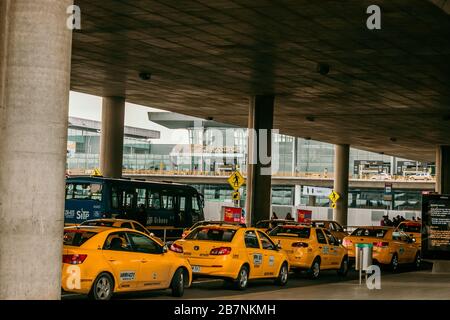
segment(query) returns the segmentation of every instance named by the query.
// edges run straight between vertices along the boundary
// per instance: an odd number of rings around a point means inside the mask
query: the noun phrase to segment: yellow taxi
[[[140,223],[136,221],[127,219],[103,218],[101,219],[95,219],[87,220],[81,223],[80,226],[93,226],[111,228],[122,228],[133,229],[142,232],[156,240],[162,245],[164,245],[162,239],[156,237]]]
[[[298,270],[307,270],[309,277],[315,279],[319,277],[321,270],[337,270],[338,274],[344,276],[347,274],[349,266],[347,251],[331,233],[326,229],[304,225],[280,225],[271,230],[268,234],[274,242],[278,242],[283,250],[287,253],[291,269]]]
[[[413,264],[419,269],[421,262],[421,255],[419,246],[416,244],[414,239],[410,237],[402,231],[396,231],[393,227],[371,226],[367,226],[365,227],[359,227],[353,231],[351,235],[344,238],[343,244],[348,250],[349,259],[355,258],[355,244],[362,243],[368,243],[373,244],[373,252],[372,257],[374,262],[386,266],[388,266],[391,271],[396,271],[400,264]]]
[[[326,229],[337,239],[341,241],[347,236],[349,235],[339,223],[335,221],[321,220],[314,220],[311,222],[312,226],[319,227]]]
[[[79,226],[64,228],[64,237],[62,273],[62,287],[64,291],[90,295],[89,297],[98,300],[109,300],[114,293],[136,291],[141,291],[171,288],[173,296],[179,297],[183,295],[185,287],[189,287],[192,280],[192,269],[186,260],[181,258],[172,252],[168,252],[166,247],[162,246],[154,239],[143,233],[132,229],[98,227],[94,226]]]
[[[255,228],[227,225],[209,225],[198,227],[183,239],[175,241],[171,246],[171,250],[186,258],[192,266],[194,276],[203,277],[211,277],[223,279],[234,285],[236,289],[243,290],[247,287],[248,280],[270,278],[275,279],[276,284],[283,286],[287,283],[289,268],[288,257],[265,233]]]
[[[422,225],[421,222],[409,220],[407,220],[402,222],[397,226],[396,231],[401,231],[405,233],[411,237],[412,238],[416,239],[416,244],[420,246],[421,244],[421,229]]]

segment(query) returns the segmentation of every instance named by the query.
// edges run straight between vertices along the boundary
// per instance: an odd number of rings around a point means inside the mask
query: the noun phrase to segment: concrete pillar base
[[[433,263],[432,273],[434,274],[438,274],[445,273],[450,274],[450,261],[446,260],[440,261],[442,260],[434,260]]]

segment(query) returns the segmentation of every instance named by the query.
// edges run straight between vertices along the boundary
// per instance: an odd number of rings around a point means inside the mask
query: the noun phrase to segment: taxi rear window
[[[64,231],[64,233],[63,244],[69,246],[75,246],[79,247],[96,234],[96,232],[80,230],[72,230],[68,231]]]
[[[380,238],[384,238],[385,234],[387,233],[387,229],[373,229],[361,228],[357,228],[357,229],[353,231],[351,235],[354,236],[362,236]]]
[[[219,241],[217,242],[231,242],[236,232],[236,229],[215,228],[207,227],[198,227],[188,235],[185,239],[194,240]]]
[[[421,233],[421,227],[420,225],[416,225],[400,224],[398,228],[400,230],[404,232]]]
[[[310,237],[310,228],[295,227],[279,226],[269,232],[269,236],[281,236],[296,237],[305,239],[309,239]]]
[[[86,221],[82,223],[81,224],[81,225],[86,226],[92,226],[109,227],[113,227],[114,222],[110,221]]]

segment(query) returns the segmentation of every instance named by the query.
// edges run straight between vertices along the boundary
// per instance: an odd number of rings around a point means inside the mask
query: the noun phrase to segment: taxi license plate
[[[192,266],[192,271],[196,273],[200,272],[201,269],[200,266]]]

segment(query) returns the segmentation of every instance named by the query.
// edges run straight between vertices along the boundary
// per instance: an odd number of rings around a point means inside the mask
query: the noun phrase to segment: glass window
[[[174,206],[174,197],[171,195],[162,195],[162,207],[165,209],[169,210],[173,210]]]
[[[270,230],[269,236],[277,236],[292,237],[296,237],[304,239],[309,239],[310,237],[310,232],[311,228],[307,227],[296,226],[292,227],[286,226],[278,226],[271,231]]]
[[[92,237],[98,233],[94,232],[81,230],[66,230],[68,231],[64,231],[63,244],[69,246],[75,246],[79,247]]]
[[[342,226],[335,222],[333,222],[334,227],[335,231],[340,232],[344,232],[344,230]]]
[[[73,197],[74,188],[74,184],[70,183],[66,184],[66,199],[72,199]]]
[[[134,193],[127,193],[125,190],[124,192],[125,195],[124,200],[124,208],[128,209],[132,209],[133,208],[134,198],[135,197]]]
[[[147,207],[146,202],[146,189],[138,189],[140,188],[136,189],[137,197],[137,207],[140,208],[145,208]]]
[[[246,248],[255,248],[259,249],[260,247],[260,245],[256,234],[255,231],[247,231],[244,236]]]
[[[133,223],[135,228],[135,229],[139,231],[147,234],[149,233],[148,230],[147,231],[144,227],[137,223]]]
[[[186,203],[186,197],[182,196],[184,197],[180,197],[180,203],[179,208],[180,206],[180,211],[184,212],[185,211]]]
[[[149,208],[151,209],[155,209],[159,210],[161,207],[160,196],[159,192],[151,192],[149,198]]]
[[[121,227],[122,228],[127,228],[132,229],[132,226],[130,222],[126,222],[122,224]]]
[[[92,220],[90,221],[88,220],[83,222],[79,225],[88,226],[94,226],[107,227],[112,228],[114,223],[114,221],[108,221],[96,220]]]
[[[354,236],[364,236],[369,237],[384,238],[385,234],[386,234],[388,229],[374,228],[357,228],[357,229],[353,231],[351,235]]]
[[[81,184],[75,184],[73,196],[74,199],[92,200],[101,201],[102,199],[102,185],[100,184],[96,184],[85,183]]]
[[[263,249],[268,250],[276,250],[276,245],[263,233],[259,231],[258,232],[258,233],[262,246]]]
[[[141,234],[133,233],[129,232],[131,233],[127,233],[131,241],[133,250],[135,252],[145,253],[152,254],[158,254],[162,253],[162,249],[161,246],[151,239]]]
[[[112,208],[117,209],[119,208],[119,193],[117,187],[112,187],[112,193],[111,204]]]
[[[125,233],[123,232],[119,232],[117,233],[111,233],[107,238],[105,241],[103,248],[104,250],[123,251],[131,251],[131,245]]]
[[[236,229],[217,228],[211,227],[198,227],[191,232],[185,239],[194,240],[219,241],[217,242],[231,242],[236,232]]]
[[[197,197],[195,196],[196,195],[192,196],[192,210],[197,214],[201,213],[200,212],[200,209]]]
[[[328,230],[323,230],[323,231],[325,234],[328,240],[328,242],[331,246],[332,245],[338,246],[339,244],[339,243],[334,237]]]
[[[322,231],[321,229],[316,229],[316,234],[318,243],[323,244],[327,244],[327,242],[325,236]]]

